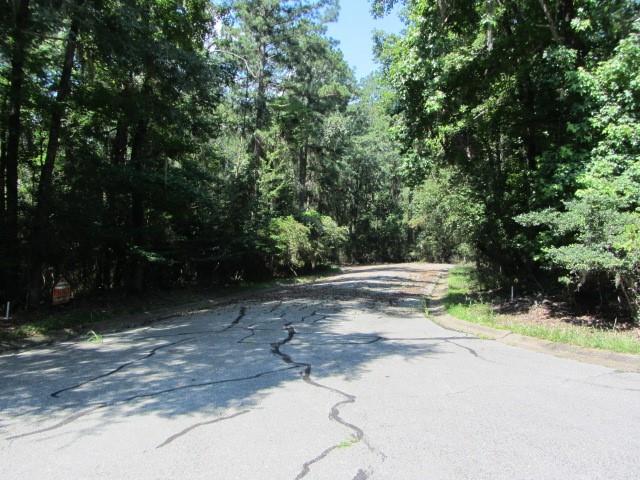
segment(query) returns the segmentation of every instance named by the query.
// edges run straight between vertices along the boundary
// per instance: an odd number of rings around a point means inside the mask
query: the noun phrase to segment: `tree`
[[[481,265],[495,272],[533,282],[542,273],[534,259],[537,246],[534,232],[524,228],[514,220],[517,215],[542,208],[557,208],[575,192],[578,176],[588,163],[594,139],[580,129],[593,107],[593,99],[575,80],[576,71],[587,69],[610,56],[616,43],[628,33],[632,20],[638,13],[638,3],[623,0],[612,2],[587,2],[568,0],[529,2],[514,0],[503,2],[447,2],[432,0],[405,1],[408,21],[406,34],[399,38],[389,38],[381,47],[381,57],[388,75],[398,94],[398,113],[403,123],[401,134],[411,162],[408,167],[417,183],[431,171],[454,165],[465,175],[478,198],[482,199],[484,213],[478,226],[476,253]],[[374,2],[375,11],[382,12],[397,2]]]
[[[244,278],[282,274],[321,267],[342,258],[364,261],[402,259],[407,251],[406,193],[400,168],[404,158],[392,133],[398,126],[390,114],[395,97],[379,77],[358,86],[335,41],[327,37],[326,26],[337,14],[337,0],[234,0],[229,2],[136,0],[122,3],[102,0],[20,1],[2,3],[12,15],[0,18],[0,72],[0,215],[2,222],[2,297],[35,307],[44,302],[55,281],[64,275],[79,295],[106,290],[126,290],[134,294],[146,288],[198,283],[208,285]]]
[[[591,153],[589,164],[578,178],[578,187],[573,197],[565,201],[562,209],[549,209],[520,216],[519,220],[523,225],[552,227],[540,235],[540,248],[546,261],[563,269],[568,276],[565,281],[580,289],[604,276],[620,293],[621,301],[637,315],[640,299],[640,86],[637,81],[637,73],[640,69],[640,36],[636,30],[620,42],[612,57],[602,62],[592,71],[581,71],[577,80],[591,93],[599,107],[591,119],[586,119],[583,128],[598,140]]]
[[[79,0],[72,6],[71,23],[67,33],[60,75],[55,91],[55,98],[51,110],[48,141],[45,158],[41,170],[36,199],[36,206],[35,217],[31,235],[31,256],[30,301],[36,304],[40,302],[42,286],[42,267],[45,260],[48,231],[48,217],[52,198],[53,174],[56,158],[58,153],[62,123],[66,102],[71,90],[71,79],[78,38],[79,20],[83,12],[81,8],[84,4],[84,0]]]
[[[5,273],[3,277],[4,289],[8,298],[16,297],[19,263],[18,206],[18,180],[19,146],[21,131],[21,115],[23,99],[23,91],[25,62],[30,38],[26,31],[29,25],[30,17],[30,0],[21,0],[2,7],[5,12],[11,11],[13,22],[10,28],[12,39],[12,46],[10,56],[11,63],[7,99],[7,109],[8,115],[6,139],[3,150],[2,161],[3,172],[0,176],[6,183],[6,187],[1,190],[6,193],[6,206],[3,210],[4,217],[1,225],[5,233],[2,239],[3,254],[1,264]]]
[[[427,179],[413,191],[411,200],[409,225],[416,230],[416,257],[438,262],[447,262],[457,259],[472,258],[478,233],[477,227],[483,216],[482,203],[473,191],[467,186],[468,181],[452,169],[435,170]]]

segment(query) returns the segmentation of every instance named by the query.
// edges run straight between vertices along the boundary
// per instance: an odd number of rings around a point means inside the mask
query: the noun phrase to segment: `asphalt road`
[[[71,343],[0,356],[0,479],[346,479],[434,479],[640,479],[640,376],[524,350],[446,330],[424,318],[419,295],[429,288],[442,265],[411,264],[362,267],[321,282],[245,300],[105,337],[103,344]]]

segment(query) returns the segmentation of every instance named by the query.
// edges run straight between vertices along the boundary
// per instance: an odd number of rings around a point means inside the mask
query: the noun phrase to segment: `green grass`
[[[343,441],[337,445],[337,448],[342,448],[340,449],[352,447],[360,441],[357,438],[352,436],[348,439]]]
[[[500,314],[496,313],[488,302],[489,299],[482,297],[480,288],[474,276],[473,268],[466,266],[460,266],[451,270],[448,281],[449,290],[444,302],[446,311],[451,315],[459,319],[499,329],[509,330],[515,333],[556,342],[623,353],[640,354],[640,341],[631,333],[622,332],[568,324],[564,325],[548,325],[534,324],[521,320],[516,316]]]
[[[87,335],[87,341],[90,343],[103,343],[103,336],[97,333],[93,330],[90,330]]]

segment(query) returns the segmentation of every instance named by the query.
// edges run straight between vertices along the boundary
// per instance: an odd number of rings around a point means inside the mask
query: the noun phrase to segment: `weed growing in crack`
[[[90,343],[103,343],[103,336],[97,333],[93,330],[90,330],[87,334],[87,341]]]
[[[359,443],[359,439],[353,436],[352,436],[348,439],[343,441],[337,445],[337,448],[348,448],[353,446],[358,443]]]

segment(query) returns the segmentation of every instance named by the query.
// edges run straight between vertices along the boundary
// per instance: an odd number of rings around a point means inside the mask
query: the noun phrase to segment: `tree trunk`
[[[14,299],[18,292],[18,270],[20,266],[18,242],[18,159],[21,130],[22,89],[24,81],[24,65],[28,43],[26,32],[30,17],[29,0],[20,0],[16,10],[11,63],[9,94],[9,113],[7,127],[7,137],[5,161],[6,205],[3,245],[5,258],[3,260],[4,279],[7,298]]]
[[[308,148],[306,143],[300,150],[298,170],[299,184],[299,208],[304,209],[307,199],[307,190],[306,186],[307,182],[308,154]]]
[[[536,140],[536,128],[537,122],[535,108],[535,98],[536,96],[533,84],[529,75],[527,74],[526,78],[521,88],[521,96],[525,114],[524,120],[525,122],[525,143],[527,163],[527,168],[532,174],[537,168],[537,158],[538,150]]]
[[[3,128],[0,131],[0,271],[10,270],[8,261],[10,257],[5,258],[5,240],[2,238],[6,231],[6,204],[5,200],[6,164],[7,153],[6,150],[6,125],[4,121],[5,117],[5,110],[2,111]],[[4,278],[4,274],[2,274],[0,280],[0,299],[4,298],[5,290],[5,281],[7,286],[10,285],[8,278]]]
[[[562,39],[559,33],[556,22],[552,14],[549,6],[545,0],[539,0],[540,5],[543,11],[553,38],[556,43],[563,44]]]
[[[110,183],[104,191],[106,200],[104,224],[110,234],[103,247],[103,263],[101,268],[102,273],[99,277],[99,286],[105,289],[110,289],[117,286],[118,282],[114,274],[118,270],[117,265],[126,261],[124,257],[126,252],[121,240],[113,236],[119,226],[118,217],[117,192]],[[111,148],[110,157],[111,163],[114,168],[120,168],[125,164],[128,141],[128,123],[125,115],[121,114],[117,122],[115,137],[111,141]]]
[[[145,219],[143,198],[144,188],[137,178],[131,192],[131,218],[132,236],[133,244],[140,249],[144,249],[145,245]],[[147,125],[145,121],[141,119],[137,124],[132,141],[131,152],[131,164],[138,175],[143,171],[146,150],[145,145],[147,137]],[[135,253],[133,258],[129,280],[129,289],[134,292],[139,292],[143,290],[144,284],[144,279],[145,261],[139,253]]]
[[[266,72],[267,57],[265,45],[260,45],[259,49],[260,59],[260,65],[257,77],[256,104],[255,120],[252,144],[253,161],[252,170],[253,179],[257,179],[257,172],[264,155],[264,149],[258,131],[266,126],[267,120],[266,87],[267,89]]]
[[[42,291],[42,269],[46,255],[46,245],[48,241],[49,218],[53,189],[53,174],[56,158],[59,148],[59,140],[66,101],[71,89],[71,77],[77,42],[78,21],[73,19],[67,38],[64,56],[63,66],[57,89],[56,100],[53,105],[52,109],[49,136],[45,159],[41,172],[37,196],[37,203],[31,241],[31,271],[29,299],[31,304],[35,305],[39,303]]]
[[[494,33],[493,24],[495,12],[495,7],[494,0],[487,0],[487,11],[489,18],[489,23],[487,26],[486,41],[487,49],[490,53],[493,49],[494,41]]]
[[[573,0],[562,0],[558,6],[558,13],[560,20],[560,33],[566,44],[577,51],[578,55],[578,64],[583,65],[587,55],[588,49],[583,40],[580,33],[573,28],[571,24],[572,20],[576,17],[576,8]]]
[[[0,130],[0,230],[5,231],[6,198],[5,194],[6,176],[7,152],[7,126],[5,121],[7,109],[7,103],[8,99],[5,100],[2,111],[0,113],[0,119],[1,123]],[[3,243],[0,241],[0,248],[2,248]]]

